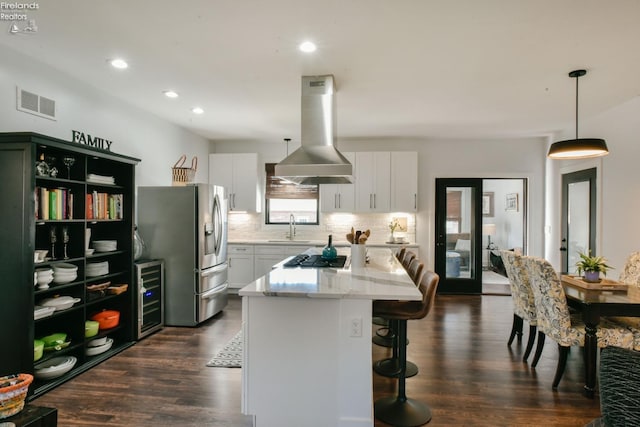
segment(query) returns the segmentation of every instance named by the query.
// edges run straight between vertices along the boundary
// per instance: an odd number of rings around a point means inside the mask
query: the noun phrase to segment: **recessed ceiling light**
[[[177,98],[179,96],[177,92],[170,90],[168,90],[163,92],[166,97],[171,98]]]
[[[114,59],[110,61],[110,64],[115,68],[121,69],[125,69],[128,68],[128,65],[126,61],[122,59]]]
[[[315,44],[314,43],[309,41],[305,41],[299,45],[299,50],[306,53],[314,52],[317,48]]]
[[[193,107],[191,111],[195,114],[203,114],[204,112],[204,110],[200,107]]]

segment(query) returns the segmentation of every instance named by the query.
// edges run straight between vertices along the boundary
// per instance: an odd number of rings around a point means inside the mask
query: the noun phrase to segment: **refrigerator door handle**
[[[219,273],[228,269],[228,265],[226,262],[210,268],[209,268],[205,270],[201,270],[197,271],[202,277],[204,277]]]
[[[228,283],[224,283],[224,284],[208,291],[200,295],[201,300],[202,299],[211,299],[215,298],[218,294],[223,293],[227,290],[228,286]]]
[[[215,194],[213,204],[213,212],[214,222],[213,226],[214,240],[214,250],[216,255],[219,255],[220,250],[222,246],[222,215],[219,197],[218,194]]]

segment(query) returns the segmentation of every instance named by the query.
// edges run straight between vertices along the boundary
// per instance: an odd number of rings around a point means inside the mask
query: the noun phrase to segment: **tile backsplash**
[[[402,227],[407,227],[402,231],[397,227],[394,233],[395,236],[403,236],[411,243],[415,242],[416,223],[415,214],[401,213],[367,214],[358,214],[333,213],[329,214],[321,214],[320,225],[307,225],[297,224],[295,238],[299,240],[325,240],[330,233],[335,242],[346,242],[346,236],[352,227],[356,230],[363,230],[370,229],[371,233],[369,243],[383,243],[388,240],[391,233],[389,225],[395,218]],[[260,213],[235,213],[231,212],[228,217],[228,225],[229,229],[228,238],[231,241],[260,240],[285,239],[289,229],[289,225],[264,225],[264,215]]]

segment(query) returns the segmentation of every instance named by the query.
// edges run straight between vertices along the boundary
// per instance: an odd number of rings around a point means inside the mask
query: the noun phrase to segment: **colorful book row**
[[[123,219],[124,215],[123,204],[123,194],[117,194],[101,193],[94,191],[91,193],[86,194],[86,219]]]
[[[42,187],[35,187],[35,208],[36,220],[52,220],[73,219],[73,206],[74,198],[70,189],[62,188],[51,189]]]

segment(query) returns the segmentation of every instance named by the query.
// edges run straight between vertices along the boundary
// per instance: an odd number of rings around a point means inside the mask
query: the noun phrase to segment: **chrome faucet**
[[[296,233],[295,221],[295,217],[293,213],[290,214],[289,223],[289,233],[288,238],[293,241]]]

